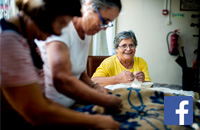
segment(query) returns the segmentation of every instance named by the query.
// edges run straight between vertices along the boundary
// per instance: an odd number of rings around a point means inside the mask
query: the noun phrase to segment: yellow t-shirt
[[[145,75],[145,81],[151,81],[150,74],[149,76],[148,66],[146,62],[143,58],[137,57],[134,56],[134,64],[132,69],[126,69],[120,62],[117,57],[117,53],[116,55],[106,58],[100,65],[96,70],[97,71],[93,74],[92,78],[97,76],[102,77],[109,77],[117,75],[122,72],[122,71],[127,70],[134,73],[140,71],[142,71]]]

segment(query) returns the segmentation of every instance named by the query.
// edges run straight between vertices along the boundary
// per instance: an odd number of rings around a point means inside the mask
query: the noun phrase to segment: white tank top
[[[53,85],[52,77],[52,73],[50,71],[50,65],[47,58],[46,47],[46,43],[50,42],[55,40],[64,42],[68,47],[70,52],[71,65],[72,69],[72,74],[79,79],[81,74],[85,71],[86,67],[88,54],[89,50],[90,40],[91,42],[91,36],[85,35],[85,39],[83,40],[80,38],[76,30],[72,21],[71,21],[67,27],[66,27],[62,30],[62,34],[61,36],[57,36],[53,35],[50,37],[48,37],[46,41],[41,41],[35,40],[35,41],[39,48],[41,52],[42,58],[44,62],[45,82],[45,93],[47,97],[67,107],[69,107],[73,105],[75,101],[62,94],[58,92],[57,91]]]

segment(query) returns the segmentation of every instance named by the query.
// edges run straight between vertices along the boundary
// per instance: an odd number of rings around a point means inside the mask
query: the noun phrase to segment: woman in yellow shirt
[[[114,46],[116,50],[117,54],[113,56],[107,58],[102,62],[93,75],[92,78],[93,81],[104,86],[113,84],[124,83],[128,83],[132,82],[135,78],[139,81],[143,82],[147,81],[151,81],[151,79],[149,75],[148,66],[146,62],[143,58],[137,57],[135,57],[136,48],[137,44],[137,40],[134,33],[131,31],[124,31],[117,34],[114,40]]]

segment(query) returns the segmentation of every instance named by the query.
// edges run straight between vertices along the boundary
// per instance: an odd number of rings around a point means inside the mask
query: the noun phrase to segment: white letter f
[[[184,114],[188,114],[188,109],[184,109],[184,106],[189,104],[188,100],[185,100],[181,101],[179,105],[179,109],[176,109],[176,114],[179,114],[179,125],[184,125]]]

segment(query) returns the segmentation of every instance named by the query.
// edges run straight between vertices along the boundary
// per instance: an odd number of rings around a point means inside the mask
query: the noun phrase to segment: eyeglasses
[[[102,23],[100,26],[100,28],[106,28],[114,26],[113,25],[113,24],[114,23],[110,22],[107,24],[106,22],[102,17],[99,11],[96,6],[97,5],[93,5],[95,10],[97,13]]]
[[[135,47],[135,44],[131,44],[127,45],[125,44],[117,47],[121,48],[119,49],[125,50],[129,47],[131,49],[135,49],[136,45]]]

